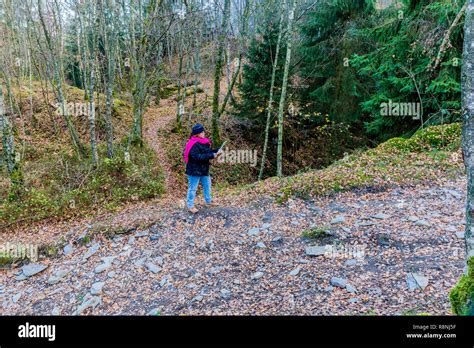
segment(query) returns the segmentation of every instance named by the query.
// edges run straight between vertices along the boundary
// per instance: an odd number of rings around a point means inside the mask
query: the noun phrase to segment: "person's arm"
[[[211,149],[203,153],[200,153],[197,146],[193,146],[190,151],[189,154],[190,157],[196,160],[206,160],[215,158],[215,156],[214,152],[211,151]]]

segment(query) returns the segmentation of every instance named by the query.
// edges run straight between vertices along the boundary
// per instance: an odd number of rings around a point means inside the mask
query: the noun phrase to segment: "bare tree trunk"
[[[162,4],[162,0],[150,0],[145,9],[143,1],[138,1],[137,8],[133,9],[135,2],[130,3],[130,10],[138,13],[137,19],[132,15],[130,21],[129,35],[131,47],[130,51],[131,57],[131,70],[133,74],[133,109],[134,119],[131,134],[127,146],[129,146],[132,142],[143,147],[143,121],[144,113],[149,101],[150,95],[150,89],[156,80],[157,68],[154,56],[158,45],[165,36],[167,32],[165,32],[157,39],[153,31],[156,27],[159,10]]]
[[[95,7],[95,3],[90,3],[90,7],[88,7],[89,17],[89,28],[90,30],[89,35],[91,39],[90,47],[89,52],[89,84],[88,88],[89,92],[89,110],[88,114],[91,151],[92,164],[95,169],[98,165],[98,157],[96,140],[95,123],[95,103],[94,94],[96,79],[95,73],[96,73],[95,63],[96,37],[95,28],[94,28],[96,8]]]
[[[466,255],[467,259],[474,257],[474,239],[472,231],[474,214],[474,0],[468,0],[468,5],[466,12],[464,31],[464,43],[462,73],[462,93],[463,115],[462,148],[467,177],[466,223],[465,228],[465,239]]]
[[[113,142],[112,108],[114,103],[113,94],[116,72],[115,68],[116,64],[117,37],[115,33],[116,29],[115,8],[115,0],[108,0],[106,4],[106,12],[102,6],[102,16],[104,20],[104,30],[103,34],[104,40],[104,47],[107,65],[106,72],[106,99],[105,122],[106,133],[107,153],[107,158],[113,158],[114,155]]]
[[[83,69],[85,76],[84,83],[84,87],[88,102],[88,116],[91,154],[92,165],[95,169],[98,165],[98,159],[95,124],[95,100],[94,93],[96,89],[96,66],[95,62],[96,54],[96,29],[95,25],[96,21],[96,2],[88,2],[84,4],[85,8],[81,8],[79,4],[76,6],[80,28],[82,45],[79,45],[79,48],[82,53],[81,57]],[[86,26],[83,25],[82,17],[87,17]]]
[[[82,87],[84,91],[84,100],[87,100],[87,93],[86,86],[87,74],[85,66],[86,60],[86,56],[84,47],[82,47],[82,43],[85,41],[84,38],[84,29],[82,19],[82,15],[80,12],[79,6],[78,4],[77,11],[77,19],[79,24],[79,28],[77,31],[77,43],[79,55],[81,60],[80,61],[79,68],[81,72],[82,78]]]
[[[185,105],[187,89],[187,81],[189,70],[189,64],[190,60],[188,55],[186,58],[186,67],[184,77],[184,81],[182,97],[181,101],[182,109],[182,115],[186,114],[185,113]],[[189,124],[190,120],[188,116],[188,118],[187,125],[189,128]]]
[[[183,57],[184,53],[183,55],[182,47],[180,47],[178,53],[179,59],[177,83],[177,103],[176,118],[176,122],[177,130],[180,131],[182,130],[182,115],[181,94],[181,83],[182,75]]]
[[[283,118],[286,95],[287,89],[289,69],[291,57],[293,26],[294,14],[297,0],[293,0],[293,4],[290,10],[288,18],[287,39],[287,48],[283,79],[282,86],[282,90],[280,100],[278,116],[278,134],[277,157],[277,176],[282,178],[282,155],[283,133]]]
[[[200,71],[200,40],[198,36],[199,35],[195,35],[195,47],[194,68],[194,84],[193,99],[191,111],[190,110],[191,114],[194,114],[194,110],[196,106],[197,101],[198,79]]]
[[[226,73],[227,87],[228,91],[230,94],[230,99],[231,103],[235,103],[234,97],[232,92],[231,83],[231,74],[232,76],[231,67],[231,56],[230,43],[229,41],[227,45],[226,56]]]
[[[87,153],[73,124],[69,114],[66,109],[66,102],[63,93],[62,78],[62,74],[60,70],[60,64],[61,64],[58,60],[60,54],[55,54],[55,49],[52,42],[51,37],[47,28],[44,18],[42,9],[41,0],[37,0],[38,8],[38,12],[41,24],[51,56],[54,74],[54,83],[52,83],[53,87],[55,84],[57,92],[58,100],[61,110],[61,114],[64,118],[66,122],[71,138],[73,145],[77,152],[79,156],[83,156]]]
[[[218,121],[220,116],[219,109],[220,81],[222,73],[223,55],[225,40],[227,32],[228,22],[230,14],[230,0],[224,0],[224,10],[223,14],[221,30],[218,41],[217,55],[216,59],[214,77],[214,87],[212,107],[212,138],[215,145],[220,145],[220,137],[219,126]]]
[[[275,81],[276,72],[278,65],[279,54],[280,48],[283,29],[283,16],[284,12],[283,9],[285,6],[285,0],[283,0],[283,4],[284,5],[280,6],[281,10],[279,24],[279,29],[277,41],[276,48],[275,56],[272,69],[271,81],[268,104],[265,131],[264,145],[263,150],[258,180],[261,180],[263,175],[266,159],[268,144],[271,115],[273,111],[273,92]]]
[[[95,126],[95,105],[94,96],[95,74],[94,60],[92,57],[91,60],[89,86],[89,110],[88,114],[89,122],[89,128],[91,149],[92,163],[95,168],[98,164],[98,159],[96,139]]]
[[[214,101],[218,102],[217,103],[217,112],[213,112],[213,140],[214,138],[214,130],[217,130],[217,137],[214,141],[219,144],[220,140],[219,131],[217,122],[222,114],[224,113],[227,103],[232,97],[232,92],[235,84],[239,75],[241,67],[244,54],[244,42],[247,31],[248,24],[248,20],[250,8],[250,0],[246,0],[244,13],[243,16],[243,24],[242,28],[241,37],[240,50],[238,58],[238,65],[233,75],[229,85],[225,96],[221,106],[219,108],[219,98],[213,100],[213,111],[214,109]],[[220,69],[222,72],[222,61],[221,63]],[[216,79],[214,87],[216,88]],[[216,92],[216,89],[213,90]],[[218,63],[217,61],[216,67]]]
[[[14,168],[14,141],[12,128],[7,116],[5,106],[3,94],[3,85],[0,85],[0,128],[2,135],[3,156],[3,160],[5,161],[9,175],[13,172]]]
[[[22,186],[23,182],[23,174],[21,169],[20,162],[17,156],[15,149],[14,132],[11,124],[6,113],[6,111],[3,94],[3,85],[0,84],[0,131],[2,136],[3,156],[7,167],[7,171],[10,177],[13,187],[13,191],[17,190]]]
[[[169,32],[166,36],[167,52],[168,58],[168,62],[169,66],[172,66],[172,49],[169,37]]]
[[[470,316],[474,315],[474,290],[473,286],[474,278],[474,240],[472,231],[474,214],[474,0],[467,0],[467,6],[465,14],[464,33],[463,60],[461,77],[462,119],[463,117],[462,138],[462,147],[463,157],[467,175],[466,219],[465,230],[465,240],[466,262],[465,271],[457,285],[450,292],[450,299],[453,312],[458,315],[466,315]]]

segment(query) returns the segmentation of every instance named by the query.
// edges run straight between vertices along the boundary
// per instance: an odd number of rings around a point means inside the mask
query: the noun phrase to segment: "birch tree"
[[[280,14],[278,34],[275,56],[273,63],[269,96],[267,111],[264,140],[264,144],[261,162],[258,180],[262,178],[265,165],[268,145],[269,131],[270,127],[271,117],[273,110],[273,92],[274,88],[276,71],[278,66],[278,60],[283,29],[283,19],[284,13],[283,9],[285,6],[285,0],[283,0],[283,3],[280,7]]]
[[[201,50],[201,34],[199,29],[198,32],[194,36],[194,46],[193,69],[193,74],[194,78],[193,83],[194,88],[193,89],[193,100],[191,109],[189,114],[193,115],[196,107],[197,102],[198,80],[201,69],[200,48]],[[197,26],[197,22],[195,25]]]
[[[27,53],[22,43],[24,32],[19,24],[21,20],[21,15],[12,1],[6,1],[0,4],[2,11],[0,21],[6,25],[2,29],[2,36],[0,40],[0,132],[2,147],[2,156],[0,164],[6,166],[8,175],[12,184],[11,192],[16,196],[23,185],[23,174],[21,166],[21,153],[25,146],[23,141],[18,143],[23,147],[17,145],[15,139],[16,134],[24,134],[24,125],[23,114],[20,106],[22,97],[13,92],[14,87],[20,88],[22,80],[26,77],[26,64],[25,64]],[[6,95],[4,95],[3,87],[5,87]],[[16,118],[20,118],[20,122],[15,121]]]
[[[224,0],[224,7],[222,20],[222,24],[220,30],[220,34],[218,38],[216,59],[214,75],[214,85],[212,107],[212,137],[214,144],[220,144],[220,139],[219,126],[218,122],[220,114],[219,113],[220,82],[222,73],[223,61],[223,56],[225,44],[225,40],[227,33],[227,29],[229,20],[230,12],[230,0]]]
[[[176,115],[176,126],[178,131],[181,131],[182,127],[182,117],[184,106],[182,103],[181,93],[182,91],[182,76],[184,56],[185,56],[184,39],[182,31],[184,29],[180,29],[178,38],[179,42],[178,47],[178,65],[177,88],[177,95],[176,100],[177,98]],[[184,26],[184,21],[182,22],[183,26]]]
[[[88,15],[88,25],[87,36],[85,39],[86,52],[88,52],[88,56],[86,64],[87,68],[86,69],[88,77],[86,85],[86,89],[88,93],[88,110],[89,130],[91,151],[92,165],[97,168],[98,164],[98,157],[96,140],[95,121],[95,101],[94,96],[96,80],[96,35],[97,31],[95,26],[96,18],[96,1],[88,1],[87,11]]]
[[[214,90],[212,108],[212,135],[214,143],[219,144],[220,142],[220,135],[218,121],[225,110],[228,102],[232,97],[232,92],[240,72],[245,51],[245,40],[247,35],[249,15],[250,13],[251,0],[245,0],[245,5],[242,16],[242,25],[240,29],[239,42],[239,53],[237,59],[237,66],[235,71],[229,80],[227,91],[223,99],[222,106],[219,102],[220,90],[220,79],[223,68],[223,59],[225,44],[225,32],[226,34],[230,15],[230,4],[224,3],[224,9],[223,18],[216,61],[216,66],[214,78]],[[227,60],[230,61],[230,55],[227,53]]]
[[[2,138],[3,157],[7,170],[9,176],[13,186],[14,190],[18,189],[23,183],[23,177],[18,156],[15,147],[14,133],[12,125],[7,114],[7,110],[5,106],[3,91],[3,84],[0,84],[0,131]],[[2,78],[7,78],[4,74]],[[13,111],[11,106],[9,110]]]
[[[472,234],[474,213],[474,0],[467,0],[467,6],[465,14],[463,51],[463,62],[461,74],[461,89],[463,125],[462,130],[462,150],[465,167],[467,175],[466,220],[465,229],[465,240],[466,264],[465,273],[461,278],[457,285],[450,291],[450,296],[453,312],[459,315],[474,315],[474,238]]]
[[[3,91],[3,85],[0,85],[0,129],[2,137],[2,160],[6,165],[9,175],[11,175],[13,171],[14,167],[14,145],[13,134],[10,123],[7,117],[5,107]]]
[[[280,177],[282,176],[282,172],[283,132],[284,112],[285,102],[287,90],[289,70],[291,59],[292,42],[293,30],[293,26],[294,14],[297,0],[293,0],[293,3],[289,12],[288,18],[287,33],[287,48],[285,62],[281,96],[280,98],[278,114],[278,132],[277,155],[277,176]]]
[[[116,58],[118,46],[117,27],[117,17],[115,0],[108,0],[105,2],[101,2],[100,11],[101,11],[102,33],[102,37],[104,44],[104,50],[106,66],[105,82],[106,96],[105,114],[104,116],[106,133],[107,153],[107,157],[110,158],[114,157],[113,142],[112,109],[114,102],[113,93],[115,84],[116,72]]]
[[[64,96],[63,85],[63,77],[60,48],[62,39],[61,36],[62,31],[59,29],[60,25],[56,24],[56,36],[54,39],[47,25],[45,20],[43,11],[42,0],[37,0],[37,6],[38,14],[41,26],[46,43],[46,49],[49,54],[47,65],[50,64],[53,71],[53,77],[48,79],[51,86],[55,89],[60,109],[60,114],[64,117],[71,139],[73,145],[79,156],[86,156],[86,151],[84,146],[82,143],[69,114],[66,107],[66,100]],[[34,22],[30,9],[29,16],[29,20]],[[37,33],[38,44],[40,42],[40,38]],[[42,46],[41,49],[45,50]]]
[[[133,122],[131,134],[129,138],[128,145],[134,143],[143,146],[143,118],[146,107],[149,102],[151,87],[155,85],[159,77],[158,75],[159,65],[156,60],[157,52],[159,52],[159,47],[174,20],[174,15],[171,15],[167,25],[159,26],[165,21],[162,21],[159,14],[163,4],[163,0],[151,0],[145,4],[143,1],[130,1],[128,3],[128,9],[130,16],[128,58],[130,64],[132,80],[133,114]]]
[[[467,176],[468,187],[467,191],[466,212],[466,225],[465,230],[466,254],[468,258],[474,256],[474,241],[472,231],[473,227],[474,209],[474,16],[474,0],[468,0],[468,5],[466,12],[464,31],[464,44],[463,55],[462,78],[462,94],[463,116],[462,147],[464,160]]]

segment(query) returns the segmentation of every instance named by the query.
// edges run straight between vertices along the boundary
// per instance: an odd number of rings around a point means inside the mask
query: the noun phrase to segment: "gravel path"
[[[465,179],[461,178],[435,187],[429,184],[371,192],[362,190],[342,193],[309,201],[291,200],[283,205],[274,204],[270,199],[202,210],[195,217],[174,207],[160,210],[151,218],[149,227],[110,238],[100,235],[81,247],[75,242],[88,225],[81,225],[77,233],[67,235],[70,246],[56,258],[40,260],[36,264],[48,267],[44,270],[30,266],[0,273],[0,314],[81,314],[126,315],[159,314],[163,315],[220,314],[314,315],[383,314],[388,315],[413,313],[450,314],[448,294],[463,270],[464,246],[462,236]],[[302,232],[314,226],[327,232],[317,238],[302,238]]]

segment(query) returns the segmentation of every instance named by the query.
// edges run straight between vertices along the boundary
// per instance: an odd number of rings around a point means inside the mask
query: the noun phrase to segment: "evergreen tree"
[[[263,24],[258,28],[257,33],[252,39],[247,53],[246,62],[243,67],[242,75],[243,79],[242,84],[239,85],[239,90],[241,94],[241,99],[238,109],[238,117],[255,121],[257,126],[262,127],[265,125],[271,82],[272,71],[278,38],[279,24],[279,20],[278,16],[272,16],[268,15],[265,19]],[[283,77],[283,68],[285,60],[286,47],[286,43],[282,40],[279,51],[278,66],[275,73],[275,77],[273,93],[273,100],[279,101]]]
[[[359,31],[360,36],[366,38],[371,48],[366,54],[354,54],[351,59],[351,63],[356,69],[367,91],[361,104],[363,113],[366,117],[366,129],[368,134],[380,141],[399,135],[409,135],[426,125],[439,124],[459,120],[460,110],[460,60],[462,48],[462,23],[460,16],[458,22],[453,21],[461,11],[464,2],[442,1],[407,1],[405,6],[391,8],[373,13],[373,25]],[[421,110],[421,117],[403,116],[386,116],[381,113],[381,105],[390,101],[401,103],[419,103]],[[451,48],[447,51],[441,45],[445,37]]]
[[[301,75],[310,87],[301,91],[299,96],[305,111],[328,113],[332,120],[357,126],[373,139],[383,141],[395,136],[410,135],[422,126],[451,122],[459,120],[460,110],[460,77],[463,12],[464,3],[450,0],[434,1],[430,0],[418,1],[413,0],[393,1],[390,7],[376,10],[373,1],[324,0],[308,15],[301,28],[303,39],[301,53],[303,60],[301,64]],[[420,116],[408,115],[384,115],[381,111],[382,106],[388,102],[419,104]]]
[[[363,92],[363,88],[356,76],[356,71],[351,67],[349,58],[356,52],[364,51],[364,43],[357,35],[357,30],[370,24],[369,14],[373,11],[372,2],[363,0],[352,1],[342,0],[330,1],[326,0],[321,2],[314,10],[310,12],[301,27],[302,40],[301,53],[303,60],[301,64],[301,75],[308,86],[300,95],[301,102],[306,112],[317,112],[328,113],[331,120],[338,122],[352,123],[358,121],[360,117],[359,107],[360,97]]]

